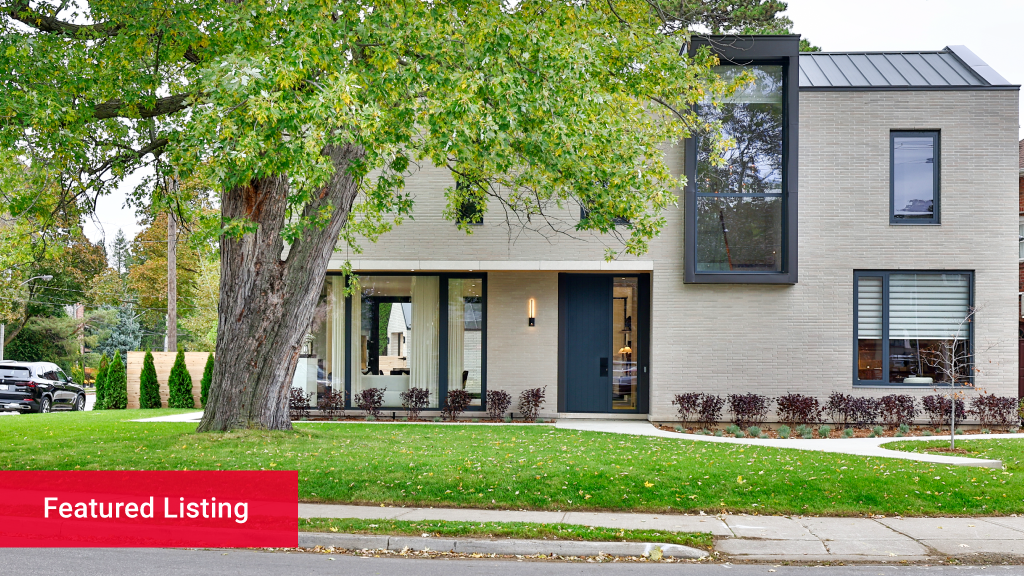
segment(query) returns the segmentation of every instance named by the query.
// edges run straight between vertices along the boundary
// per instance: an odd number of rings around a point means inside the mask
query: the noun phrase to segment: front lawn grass
[[[927,453],[954,456],[1001,460],[1008,471],[1024,469],[1024,438],[1004,439],[969,440],[958,436],[955,443],[955,448],[967,450],[967,453],[951,453],[935,452],[928,450],[935,448],[948,448],[950,444],[948,436],[944,439],[937,439],[933,441],[905,441],[883,444],[884,448],[909,452]]]
[[[714,541],[711,533],[674,532],[651,530],[631,530],[557,523],[550,524],[517,522],[473,522],[429,520],[419,521],[311,518],[299,520],[299,531],[312,532],[333,532],[353,534],[394,535],[449,537],[505,538],[540,539],[611,542],[635,542],[677,544],[710,550]]]
[[[135,423],[127,420],[183,412],[164,409],[22,415],[0,419],[0,469],[270,469],[299,471],[299,496],[302,501],[389,505],[558,510],[622,510],[656,512],[741,512],[767,514],[842,515],[974,515],[1024,513],[1024,466],[1018,459],[1006,458],[1007,470],[958,467],[883,458],[871,458],[784,449],[556,429],[552,427],[301,423],[291,432],[240,431],[197,435],[195,423]]]

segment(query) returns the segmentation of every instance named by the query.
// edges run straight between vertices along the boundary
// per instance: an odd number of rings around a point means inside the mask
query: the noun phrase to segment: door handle
[[[607,377],[609,374],[609,368],[608,357],[601,357],[600,360],[600,370],[599,377]]]

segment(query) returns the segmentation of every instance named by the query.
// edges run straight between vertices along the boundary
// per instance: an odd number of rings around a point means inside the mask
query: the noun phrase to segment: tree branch
[[[27,0],[15,0],[10,4],[6,5],[3,9],[10,17],[23,23],[41,32],[79,37],[84,36],[93,37],[104,36],[108,37],[116,35],[121,29],[123,25],[103,22],[86,25],[80,25],[69,23],[52,16],[47,16],[32,8]]]
[[[171,114],[189,108],[188,100],[192,93],[183,93],[156,99],[153,105],[145,107],[141,106],[137,107],[138,118],[149,118]],[[119,117],[128,117],[123,111],[129,106],[120,99],[112,99],[96,105],[93,110],[93,116],[97,119],[105,119]]]

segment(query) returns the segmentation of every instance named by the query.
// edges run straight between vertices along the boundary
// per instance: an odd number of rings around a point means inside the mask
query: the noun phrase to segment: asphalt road
[[[700,564],[653,564],[534,562],[502,560],[364,558],[341,555],[278,553],[235,550],[113,549],[0,549],[0,575],[37,576],[47,575],[106,576],[170,576],[355,575],[466,576],[515,573],[543,576],[609,576],[660,575],[698,576],[720,574],[724,576],[785,575],[868,576],[929,576],[933,574],[973,576],[1000,575],[1024,575],[1024,566],[993,566],[977,567],[955,566],[932,567],[864,566],[790,567],[765,564],[758,565]]]

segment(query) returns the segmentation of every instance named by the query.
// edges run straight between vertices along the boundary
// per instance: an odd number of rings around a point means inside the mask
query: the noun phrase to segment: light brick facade
[[[652,303],[649,419],[673,420],[672,396],[685,391],[708,391],[720,394],[751,392],[774,396],[790,392],[826,396],[834,390],[871,396],[899,392],[926,394],[933,390],[902,387],[853,387],[853,270],[973,270],[976,307],[975,340],[978,389],[1001,395],[1017,394],[1017,324],[1006,311],[1017,307],[1012,261],[1005,243],[1018,231],[1009,209],[1017,174],[1018,91],[1012,90],[942,90],[938,91],[807,91],[800,94],[799,175],[799,282],[794,285],[684,284],[682,206],[668,210],[666,225],[646,256],[605,263],[602,254],[614,239],[505,226],[502,209],[492,203],[483,223],[469,237],[441,217],[445,202],[442,190],[453,183],[447,171],[425,166],[406,185],[416,198],[414,217],[356,255],[338,252],[336,264],[351,256],[355,270],[477,271],[488,272],[487,388],[508,390],[514,397],[525,387],[548,386],[547,414],[554,412],[557,382],[558,271],[622,270],[652,274]],[[941,131],[941,226],[894,226],[889,224],[889,131],[919,129]],[[526,327],[527,299],[537,299],[537,327]],[[565,233],[580,215],[573,205],[560,213]],[[682,171],[682,146],[665,151],[672,165]]]

